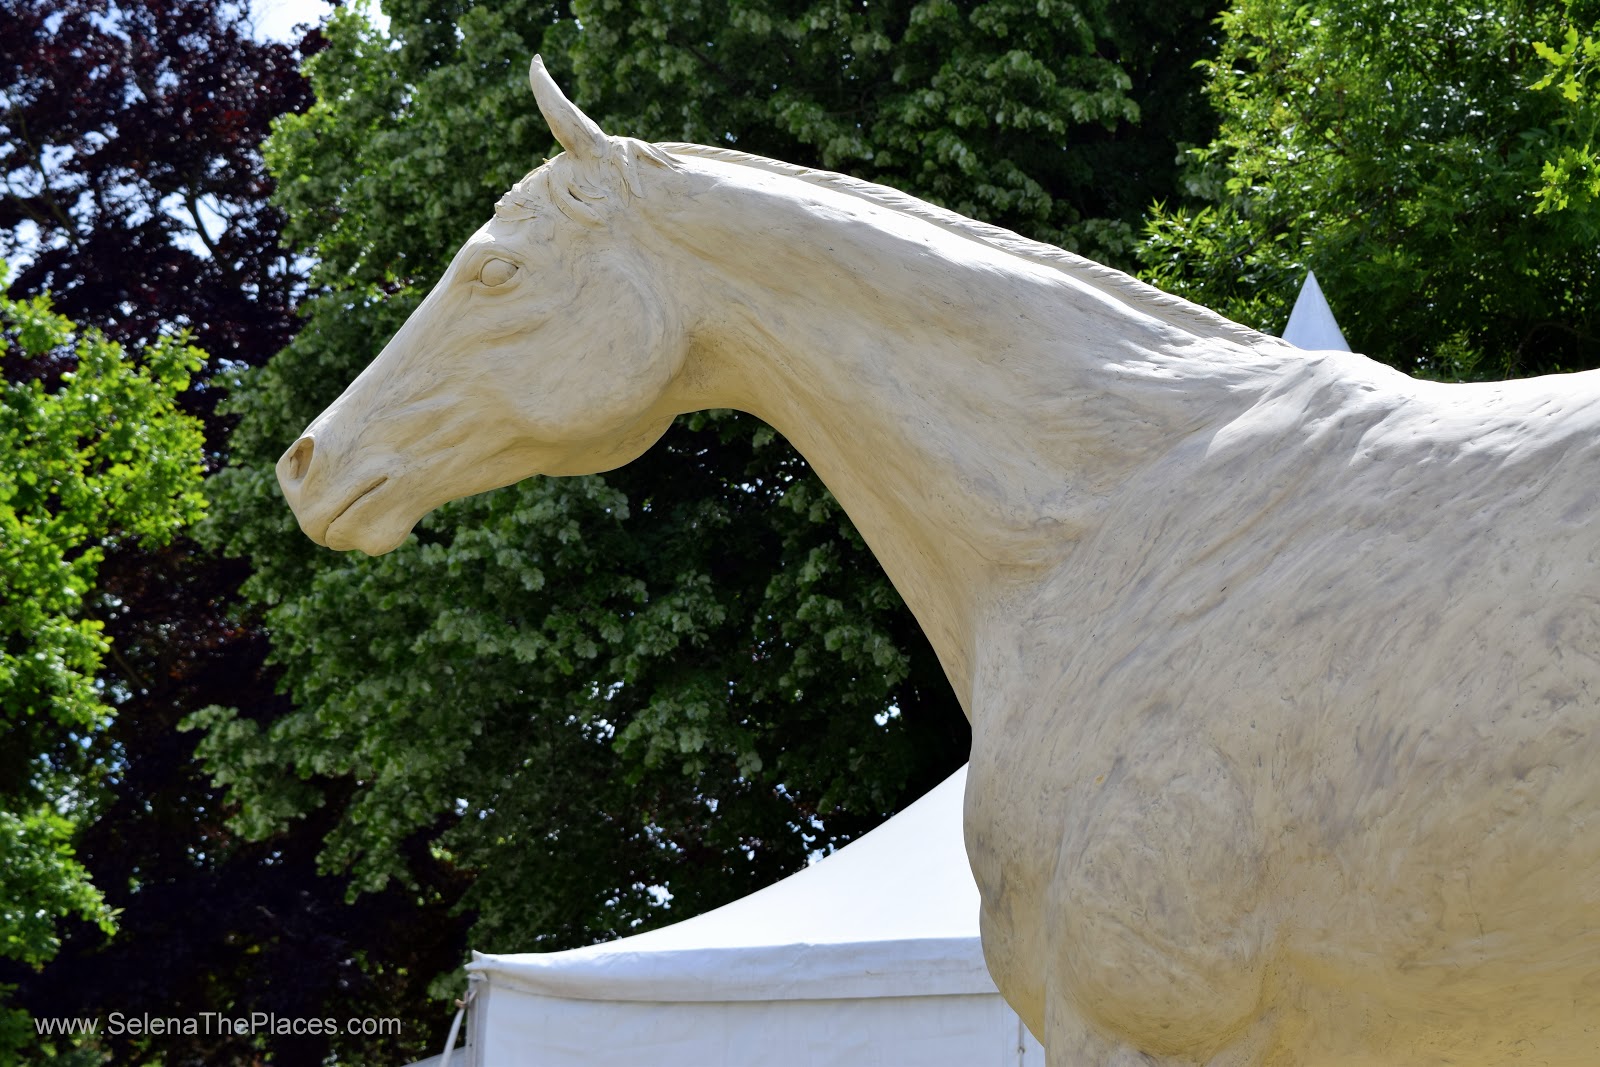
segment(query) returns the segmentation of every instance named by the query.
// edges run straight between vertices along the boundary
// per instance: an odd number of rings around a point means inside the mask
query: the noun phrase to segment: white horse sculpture
[[[386,553],[435,505],[534,475],[604,471],[639,456],[679,413],[712,406],[746,409],[784,432],[840,499],[931,638],[974,729],[965,826],[996,983],[1047,1048],[1050,1065],[1594,1065],[1600,1057],[1600,380],[1591,374],[1478,385],[1420,383],[1354,354],[1302,352],[1085,260],[867,183],[714,148],[611,138],[571,105],[534,60],[534,94],[565,152],[516,183],[391,344],[281,459],[278,476],[305,532],[329,547]]]

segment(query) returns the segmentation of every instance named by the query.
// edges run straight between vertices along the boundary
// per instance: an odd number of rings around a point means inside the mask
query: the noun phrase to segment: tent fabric
[[[970,939],[948,938],[835,944],[788,943],[744,948],[710,948],[663,952],[623,951],[590,954],[569,961],[476,955],[469,969],[494,979],[498,984],[569,999],[692,1002],[724,1002],[942,995],[994,991],[978,944]]]
[[[998,994],[984,964],[978,932],[979,898],[966,859],[961,829],[965,767],[893,819],[805,870],[722,908],[654,931],[567,952],[499,955],[477,954],[468,969],[474,987],[468,1063],[480,1067],[638,1064],[753,1065],[788,1067],[975,1064],[1040,1067],[1043,1051]]]
[[[1306,350],[1327,350],[1350,351],[1349,346],[1315,277],[1314,272],[1308,272],[1282,336],[1289,343]]]
[[[491,985],[485,1002],[473,1007],[485,1024],[468,1046],[474,1067],[865,1067],[1044,1067],[1043,1051],[998,994],[981,995],[685,1004],[640,1002],[571,1001],[535,996]]]

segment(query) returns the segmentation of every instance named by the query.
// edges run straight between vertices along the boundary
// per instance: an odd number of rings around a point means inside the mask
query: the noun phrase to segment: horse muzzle
[[[329,477],[327,455],[319,453],[314,436],[308,432],[293,444],[277,462],[275,469],[279,485],[303,532],[316,543],[337,550],[356,549],[375,556],[392,550],[405,540],[416,520],[399,515],[384,490],[391,480],[386,472],[354,472],[353,476]]]

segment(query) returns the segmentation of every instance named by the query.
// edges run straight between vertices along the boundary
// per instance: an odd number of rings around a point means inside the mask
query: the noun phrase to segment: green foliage
[[[1600,200],[1600,157],[1597,153],[1596,136],[1600,131],[1600,88],[1594,84],[1594,75],[1600,61],[1600,23],[1591,24],[1590,31],[1582,33],[1572,23],[1574,2],[1567,0],[1558,46],[1535,40],[1533,47],[1547,65],[1544,76],[1532,85],[1533,90],[1552,90],[1558,98],[1562,113],[1554,126],[1557,136],[1553,154],[1545,160],[1541,172],[1542,185],[1535,191],[1538,212],[1563,211],[1576,205],[1587,207]]]
[[[94,921],[108,934],[113,928],[113,918],[78,864],[72,858],[73,823],[46,804],[27,812],[0,811],[0,854],[7,861],[0,869],[0,901],[5,901],[0,916],[0,954],[32,965],[48,961],[57,946],[55,921],[65,915],[78,915]]]
[[[1595,207],[1538,214],[1533,198],[1560,114],[1557,94],[1531,90],[1541,67],[1533,44],[1550,24],[1547,11],[1517,2],[1470,6],[1450,0],[1236,0],[1222,18],[1222,52],[1207,65],[1208,93],[1222,120],[1217,138],[1193,155],[1190,189],[1213,202],[1199,209],[1169,208],[1155,211],[1141,255],[1151,281],[1263,329],[1280,330],[1305,270],[1314,268],[1353,347],[1411,372],[1441,378],[1505,376],[1595,366]]]
[[[91,331],[74,338],[73,325],[50,312],[47,298],[14,301],[0,297],[0,315],[12,339],[0,338],[0,355],[15,345],[21,357],[34,359],[71,345],[75,362],[53,389],[37,378],[4,382],[0,440],[0,554],[7,596],[0,605],[0,633],[29,641],[18,649],[0,650],[0,706],[20,714],[24,705],[50,705],[55,720],[74,729],[94,729],[105,711],[93,677],[103,649],[98,621],[75,617],[110,538],[162,538],[199,511],[202,502],[195,483],[198,451],[192,421],[167,415],[172,399],[201,361],[198,351],[168,339],[146,351],[142,365],[129,362],[121,348]]]
[[[584,32],[573,36],[569,52],[582,98],[605,124],[646,137],[720,144],[886,183],[962,213],[1103,259],[1126,259],[1137,220],[1150,200],[1170,189],[1175,140],[1204,132],[1189,69],[1206,44],[1209,4],[1110,4],[1100,0],[997,0],[969,5],[940,0],[863,4],[825,0],[796,4],[663,0],[642,4],[581,0],[573,5]]]
[[[965,759],[968,727],[926,641],[836,503],[784,441],[752,419],[724,411],[684,418],[644,459],[604,477],[533,481],[440,508],[397,553],[378,559],[339,557],[306,540],[274,487],[271,461],[373,356],[507,186],[556,149],[530,97],[525,71],[534,50],[588,112],[616,133],[723,144],[878,179],[1038,236],[1103,251],[1125,248],[1142,204],[1171,181],[1182,86],[1204,34],[1166,38],[1174,17],[1203,28],[1204,5],[1124,5],[1118,22],[1102,3],[870,4],[577,3],[571,13],[542,4],[394,0],[388,40],[349,9],[334,14],[326,48],[306,65],[317,101],[304,115],[282,117],[266,150],[294,241],[320,261],[304,330],[269,366],[239,382],[233,466],[214,479],[209,539],[254,563],[248,594],[265,609],[294,710],[273,720],[222,707],[192,717],[201,752],[238,807],[240,828],[263,835],[325,805],[336,813],[323,862],[362,892],[411,877],[419,848],[472,872],[477,945],[504,949],[575,944],[692,913],[758,887],[893,812]],[[1159,103],[1148,139],[1129,135],[1143,94]]]
[[[80,330],[51,311],[47,296],[19,301],[0,296],[0,525],[0,870],[0,956],[32,965],[48,961],[58,948],[56,920],[79,916],[110,932],[114,917],[72,853],[77,826],[93,810],[108,768],[90,757],[90,740],[106,726],[111,712],[95,677],[108,646],[99,619],[91,617],[98,567],[109,547],[136,539],[159,544],[200,514],[201,433],[197,422],[175,410],[175,399],[201,364],[201,353],[178,340],[163,339],[133,359],[94,330]]]
[[[1127,72],[1095,49],[1107,29],[1102,4],[1050,0],[999,0],[971,6],[939,0],[915,4],[850,4],[831,0],[801,5],[655,2],[641,5],[592,0],[574,6],[584,28],[572,51],[581,90],[612,121],[648,131],[649,136],[718,143],[843,171],[907,189],[961,212],[1002,222],[1047,240],[1080,246],[1094,229],[1084,215],[1081,195],[1093,182],[1093,151],[1075,143],[1086,127],[1109,130],[1140,117]]]

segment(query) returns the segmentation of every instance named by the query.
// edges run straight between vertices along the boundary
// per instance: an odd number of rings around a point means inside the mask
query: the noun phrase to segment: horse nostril
[[[302,481],[309,468],[313,457],[314,449],[313,439],[308,436],[300,439],[284,457],[284,461],[289,479],[295,482]]]

